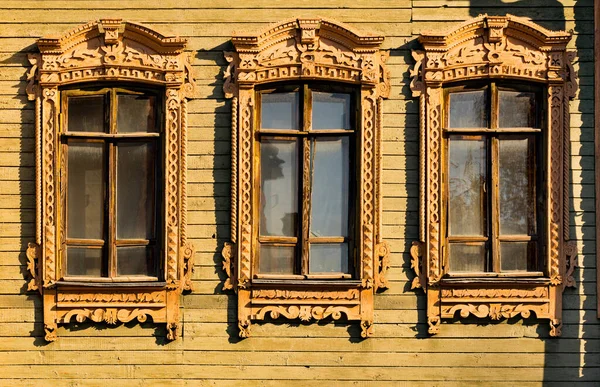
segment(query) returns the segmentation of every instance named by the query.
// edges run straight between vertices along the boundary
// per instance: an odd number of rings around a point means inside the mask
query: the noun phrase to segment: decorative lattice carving
[[[323,19],[294,19],[277,24],[258,34],[252,35],[237,35],[231,38],[236,52],[226,52],[225,56],[228,66],[225,72],[223,89],[226,97],[232,99],[232,163],[231,244],[226,243],[223,249],[223,267],[228,278],[224,285],[225,289],[236,289],[238,293],[238,323],[241,338],[250,335],[251,320],[263,320],[266,315],[297,319],[339,318],[343,315],[350,320],[360,320],[364,338],[372,334],[373,315],[372,296],[375,289],[387,287],[386,274],[389,264],[389,248],[380,237],[380,183],[381,169],[380,156],[382,107],[381,100],[390,94],[390,76],[385,64],[388,54],[378,50],[384,38],[377,36],[363,35],[341,24]],[[254,95],[256,86],[282,81],[301,82],[306,80],[337,82],[355,85],[361,89],[362,134],[359,154],[355,157],[361,169],[360,178],[357,183],[360,203],[357,212],[361,216],[359,251],[360,286],[350,283],[333,287],[318,284],[318,291],[306,290],[306,286],[291,285],[284,282],[272,286],[261,285],[253,281],[253,240],[256,236],[252,220],[256,210],[252,206],[254,176],[252,154],[254,143]],[[352,304],[344,307],[335,304],[343,300]],[[302,305],[289,305],[295,301],[303,301]]]
[[[517,316],[528,317],[532,311],[537,317],[551,320],[551,336],[560,335],[562,287],[574,285],[573,272],[576,263],[574,245],[569,242],[568,203],[569,189],[569,99],[574,97],[577,86],[576,75],[572,63],[576,55],[565,50],[571,37],[570,33],[549,31],[528,20],[510,15],[504,16],[491,16],[483,15],[463,23],[449,31],[425,33],[418,38],[424,50],[413,51],[414,67],[411,71],[411,89],[414,97],[419,97],[420,125],[420,238],[411,249],[411,264],[416,274],[411,288],[423,288],[427,293],[427,311],[430,334],[439,333],[441,318],[453,318],[457,311],[462,318],[471,315],[495,319]],[[505,79],[546,84],[548,103],[548,128],[542,132],[548,149],[548,159],[544,161],[549,172],[544,188],[547,198],[546,213],[539,229],[548,230],[544,244],[543,264],[547,269],[544,277],[534,280],[506,277],[501,281],[469,277],[456,282],[446,278],[444,217],[441,190],[443,162],[441,158],[443,89],[448,83],[487,79]],[[422,276],[426,272],[427,282]]]
[[[183,51],[187,40],[175,37],[165,37],[144,26],[115,19],[105,19],[83,25],[58,38],[43,38],[38,40],[39,54],[29,55],[31,66],[27,73],[27,95],[36,105],[36,244],[30,244],[27,254],[29,274],[32,278],[28,285],[29,290],[39,290],[43,296],[46,340],[55,340],[57,323],[68,323],[71,319],[113,323],[134,320],[143,321],[150,315],[155,323],[168,323],[169,338],[175,338],[179,319],[179,295],[184,290],[191,290],[194,248],[187,240],[186,228],[187,120],[186,98],[192,98],[196,91],[189,55]],[[147,292],[142,282],[137,286],[84,293],[73,293],[70,287],[62,286],[63,274],[58,257],[64,247],[65,233],[61,224],[57,223],[65,202],[64,169],[65,161],[64,152],[56,148],[61,134],[59,124],[60,88],[69,85],[85,85],[91,82],[108,82],[117,83],[123,81],[163,87],[166,110],[164,128],[166,146],[164,204],[166,238],[164,262],[166,286]]]

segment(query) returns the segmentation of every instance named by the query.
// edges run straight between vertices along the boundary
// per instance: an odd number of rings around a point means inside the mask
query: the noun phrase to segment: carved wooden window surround
[[[43,300],[45,339],[50,342],[57,338],[57,324],[68,324],[74,319],[79,322],[87,320],[112,324],[137,320],[144,323],[151,316],[153,323],[166,323],[168,340],[174,340],[178,337],[180,296],[184,290],[191,290],[191,274],[193,267],[193,246],[187,241],[186,224],[186,197],[187,99],[191,98],[195,89],[188,53],[183,52],[187,40],[176,37],[165,37],[144,26],[115,19],[105,19],[78,27],[59,38],[40,38],[37,43],[40,52],[29,56],[32,67],[27,73],[29,99],[35,101],[36,120],[35,137],[36,183],[36,239],[27,250],[28,268],[31,278],[27,289],[40,291]],[[81,138],[82,134],[68,133],[65,115],[66,97],[91,88],[114,96],[120,93],[143,94],[142,90],[151,90],[162,107],[155,110],[164,112],[157,121],[157,133],[145,134],[136,133],[127,141],[157,141],[157,168],[161,170],[157,184],[158,217],[153,226],[157,231],[157,239],[120,241],[112,242],[111,250],[122,243],[156,245],[157,268],[151,276],[118,277],[114,252],[105,256],[112,265],[105,267],[103,275],[69,278],[66,272],[66,248],[68,243],[88,243],[84,241],[69,242],[65,226],[66,211],[65,204],[66,185],[67,143],[74,138]],[[133,134],[118,134],[116,129],[109,129],[105,134],[92,133],[96,141],[113,142]],[[105,125],[113,125],[117,112],[113,109],[114,118],[106,118]],[[115,103],[117,97],[111,97],[110,103]],[[96,245],[107,242],[91,241]]]
[[[577,89],[576,74],[571,64],[576,55],[565,48],[571,37],[570,33],[549,31],[526,19],[513,16],[491,16],[483,15],[466,22],[446,33],[424,33],[418,38],[424,50],[412,52],[417,64],[411,73],[413,96],[420,98],[420,236],[411,249],[412,266],[417,274],[411,286],[425,290],[427,297],[427,314],[430,334],[439,333],[441,319],[453,319],[458,311],[463,319],[470,315],[494,320],[518,316],[527,317],[533,312],[539,319],[550,319],[550,336],[560,336],[562,320],[562,294],[566,286],[574,286],[573,272],[575,267],[576,245],[569,240],[569,99],[573,98]],[[539,237],[537,252],[539,264],[519,272],[501,271],[496,252],[493,268],[472,273],[452,273],[448,250],[448,192],[446,188],[448,155],[447,139],[452,130],[448,129],[447,104],[449,88],[474,83],[488,85],[516,84],[520,87],[537,87],[544,101],[540,129],[519,128],[512,130],[494,129],[498,134],[538,136],[535,142],[541,154],[538,158],[540,178],[538,201],[537,233],[529,240]],[[498,248],[497,238],[490,241]]]
[[[373,297],[377,289],[387,287],[385,275],[389,265],[387,244],[381,239],[380,157],[382,101],[389,93],[389,76],[384,64],[388,54],[378,50],[384,37],[363,35],[341,24],[323,19],[296,19],[280,23],[257,35],[238,35],[231,38],[236,52],[226,53],[226,59],[230,63],[225,75],[224,90],[227,98],[232,98],[232,150],[231,243],[226,243],[223,250],[224,269],[228,275],[224,288],[237,290],[238,297],[238,322],[241,337],[249,337],[251,321],[282,317],[304,321],[319,320],[329,317],[338,319],[345,315],[347,319],[361,321],[362,337],[371,337],[373,320]],[[255,220],[259,217],[257,195],[259,189],[258,136],[259,130],[257,96],[260,90],[268,87],[277,88],[284,84],[309,85],[316,82],[327,85],[352,87],[356,92],[357,117],[356,122],[356,151],[351,153],[356,179],[356,219],[354,223],[357,227],[355,274],[333,278],[311,278],[299,269],[295,277],[261,278],[255,265],[258,259],[258,226]]]

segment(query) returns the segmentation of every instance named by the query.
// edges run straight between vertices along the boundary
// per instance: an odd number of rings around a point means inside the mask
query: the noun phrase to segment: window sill
[[[550,278],[542,276],[542,273],[533,272],[516,275],[506,275],[504,274],[500,275],[496,273],[488,273],[494,275],[486,275],[482,273],[467,276],[451,275],[449,274],[441,280],[442,284],[453,285],[467,285],[474,284],[472,285],[481,284],[496,285],[519,284],[546,285],[550,283]]]
[[[358,288],[361,284],[361,280],[343,279],[336,278],[332,279],[326,279],[318,278],[312,279],[308,278],[304,279],[301,275],[299,279],[271,278],[256,278],[252,280],[253,285],[257,285],[288,286],[299,286],[304,287],[325,286],[351,288]]]
[[[83,287],[106,288],[120,288],[143,287],[162,288],[166,286],[166,282],[162,281],[159,282],[156,277],[147,277],[132,279],[133,278],[121,279],[111,279],[89,278],[66,277],[62,280],[57,282],[57,286],[63,287]]]

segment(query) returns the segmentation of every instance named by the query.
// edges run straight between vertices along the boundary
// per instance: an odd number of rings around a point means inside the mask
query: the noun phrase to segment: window
[[[284,90],[263,90],[258,93],[260,108],[259,129],[260,175],[259,196],[257,277],[302,278],[353,278],[355,264],[350,258],[354,245],[354,190],[353,165],[355,141],[355,119],[352,104],[355,94],[350,89],[321,87],[304,85]]]
[[[541,195],[540,146],[542,142],[541,115],[541,90],[533,87],[513,86],[493,82],[483,87],[456,87],[446,89],[446,166],[445,194],[447,213],[446,237],[449,260],[448,270],[450,274],[460,273],[513,274],[542,275],[543,267],[539,266],[540,218],[543,210],[538,203],[543,202]]]
[[[168,340],[178,337],[180,294],[191,287],[194,249],[187,239],[186,202],[187,99],[193,96],[195,88],[184,39],[163,36],[146,27],[116,19],[107,19],[83,25],[59,38],[42,38],[36,43],[41,53],[29,55],[32,68],[27,72],[29,100],[35,100],[36,122],[36,239],[27,250],[28,266],[31,277],[27,289],[40,291],[43,301],[45,337],[49,342],[57,339],[57,325],[86,320],[113,324],[135,320],[166,324]]]
[[[237,52],[225,53],[229,66],[225,74],[224,94],[232,100],[232,162],[231,241],[223,247],[224,268],[229,277],[223,289],[236,289],[238,297],[238,323],[241,337],[249,337],[251,322],[281,317],[303,321],[346,318],[352,321],[360,321],[363,338],[372,335],[374,292],[387,286],[385,275],[388,267],[388,247],[381,237],[380,153],[382,101],[389,94],[389,77],[385,66],[386,54],[378,50],[383,37],[365,35],[333,22],[319,19],[295,19],[281,24],[255,35],[236,36],[231,40]]]
[[[67,280],[108,279],[113,281],[158,280],[160,269],[158,255],[159,251],[158,218],[158,173],[162,168],[158,161],[161,151],[159,112],[160,100],[157,93],[139,90],[115,88],[103,88],[96,90],[70,90],[63,92],[63,114],[65,131],[61,136],[63,151],[67,163],[66,168],[65,223],[66,235],[63,271]]]
[[[432,33],[422,34],[419,38],[424,50],[412,52],[417,64],[411,73],[413,96],[420,97],[420,173],[420,232],[411,249],[412,266],[416,275],[411,287],[424,289],[427,294],[427,315],[430,334],[439,333],[441,320],[472,315],[493,320],[534,314],[537,318],[550,320],[550,336],[561,335],[562,293],[565,287],[574,286],[575,244],[569,241],[569,109],[568,99],[574,97],[577,85],[572,63],[575,56],[564,49],[571,37],[569,33],[549,31],[525,19],[513,16],[491,16],[483,15],[462,24],[446,34]]]

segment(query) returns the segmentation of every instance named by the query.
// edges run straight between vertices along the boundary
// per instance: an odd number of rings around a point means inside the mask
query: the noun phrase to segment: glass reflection
[[[313,139],[311,150],[311,155],[313,175],[312,179],[311,222],[310,231],[312,237],[329,236],[348,236],[349,184],[350,175],[349,170],[349,138],[344,137]]]
[[[131,95],[118,95],[117,130],[119,133],[142,132],[157,132],[154,104],[155,104],[155,97],[151,96]]]
[[[103,239],[105,192],[104,178],[105,174],[105,153],[103,144],[95,142],[83,142],[69,141],[68,158],[67,234],[67,238],[92,239]]]
[[[282,246],[260,245],[259,268],[259,273],[270,274],[294,274],[294,265],[295,247],[286,246]]]
[[[104,95],[99,95],[95,96],[68,97],[68,120],[68,131],[93,132],[105,132]]]
[[[261,154],[261,204],[260,235],[269,236],[296,236],[298,208],[298,142],[294,140],[285,140],[263,139],[260,146]]]
[[[474,235],[483,236],[485,229],[484,217],[485,211],[485,197],[482,191],[485,187],[487,171],[485,140],[466,140],[450,138],[449,144],[449,235]]]
[[[261,94],[261,128],[266,129],[299,129],[300,125],[299,106],[299,93],[295,92],[289,93],[279,93]]]
[[[313,243],[310,247],[310,258],[309,271],[311,274],[320,273],[348,273],[348,243],[336,244],[317,244]]]
[[[452,243],[449,245],[450,265],[451,272],[485,272],[485,246],[482,242],[481,244],[474,243],[466,244]]]
[[[528,139],[520,139],[516,140],[499,140],[499,169],[500,233],[506,235],[535,233],[534,205],[535,207],[533,180],[534,170],[530,166],[530,160],[533,156],[530,150]]]
[[[149,239],[154,237],[155,181],[155,143],[135,143],[123,142],[118,144],[117,151],[117,208],[118,212],[117,223],[117,239]]]
[[[487,111],[486,107],[487,101],[487,94],[484,89],[479,91],[459,92],[449,94],[449,128],[488,128]]]
[[[340,93],[313,92],[313,106],[312,129],[351,129],[350,122],[350,94]]]
[[[500,244],[501,262],[501,271],[527,271],[528,251],[528,242],[503,242]]]
[[[103,274],[101,272],[102,256],[102,248],[67,247],[67,275],[76,276],[94,276],[99,277]]]
[[[531,127],[535,127],[535,94],[530,92],[503,91],[499,91],[499,127],[504,128]]]

